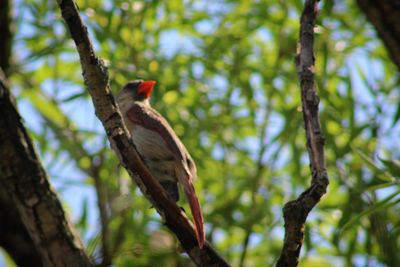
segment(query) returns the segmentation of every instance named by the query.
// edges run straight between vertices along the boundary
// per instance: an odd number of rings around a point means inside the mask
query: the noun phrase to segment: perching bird
[[[155,81],[134,80],[125,85],[117,97],[117,101],[123,115],[124,121],[131,134],[133,142],[149,169],[151,173],[160,183],[168,193],[173,200],[178,201],[179,197],[177,182],[182,186],[190,207],[194,221],[197,240],[200,248],[203,247],[205,240],[203,225],[203,218],[200,205],[193,186],[193,182],[196,177],[196,167],[190,155],[167,121],[154,109],[150,105],[149,100]]]

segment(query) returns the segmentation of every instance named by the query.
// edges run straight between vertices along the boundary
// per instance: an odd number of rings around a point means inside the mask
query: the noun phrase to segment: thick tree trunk
[[[0,187],[0,246],[4,248],[13,259],[17,265],[21,267],[42,266],[41,258],[20,218],[16,207],[3,187]],[[0,179],[4,179],[1,176]]]
[[[91,266],[90,260],[83,249],[80,239],[69,222],[55,193],[49,183],[45,172],[40,163],[33,146],[20,117],[11,98],[3,73],[0,71],[0,108],[1,112],[0,123],[0,187],[7,192],[11,202],[16,206],[20,217],[23,222],[39,253],[44,266]]]
[[[0,245],[13,259],[19,267],[42,266],[41,258],[20,217],[17,211],[17,208],[10,198],[5,188],[0,187]],[[0,69],[4,70],[5,74],[9,72],[11,52],[12,35],[11,26],[11,0],[0,0],[0,34],[1,38],[0,47]],[[3,178],[0,172],[0,180],[4,179]]]

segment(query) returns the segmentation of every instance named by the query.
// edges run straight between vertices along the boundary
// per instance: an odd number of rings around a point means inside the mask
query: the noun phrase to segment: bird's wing
[[[126,114],[131,121],[136,124],[141,126],[146,129],[157,132],[162,138],[173,153],[177,160],[184,160],[186,150],[173,130],[166,120],[156,111],[150,107],[146,106],[141,103],[136,103],[130,107]]]
[[[199,201],[197,197],[192,183],[196,176],[196,168],[194,163],[186,149],[169,124],[158,112],[151,108],[140,103],[136,103],[125,113],[132,122],[145,128],[156,132],[161,136],[179,163],[175,168],[178,180],[182,185],[192,213],[195,225],[196,235],[200,248],[203,247],[205,241],[203,225],[203,218]]]
[[[190,155],[180,140],[177,136],[172,128],[169,124],[157,111],[146,105],[141,103],[134,103],[129,109],[126,114],[130,120],[134,123],[143,127],[143,128],[157,132],[162,138],[165,142],[177,161],[182,163],[183,167],[187,173],[187,178],[191,183],[196,177],[196,167]]]

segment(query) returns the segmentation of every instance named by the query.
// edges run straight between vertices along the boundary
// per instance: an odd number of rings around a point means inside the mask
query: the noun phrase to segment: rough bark
[[[300,83],[301,90],[302,108],[307,140],[307,147],[310,161],[311,173],[311,186],[305,191],[295,200],[286,203],[283,209],[283,213],[285,224],[285,232],[284,243],[277,266],[297,266],[301,249],[304,239],[305,222],[309,213],[326,192],[329,183],[328,176],[325,165],[324,146],[324,139],[320,124],[318,111],[319,99],[316,93],[316,86],[314,80],[314,54],[313,50],[314,36],[314,28],[317,11],[317,0],[306,0],[304,6],[300,22],[300,34],[299,51],[296,57],[296,66]]]
[[[42,266],[41,258],[32,240],[17,211],[17,208],[15,204],[10,198],[5,188],[0,187],[0,245],[12,258],[19,267]],[[1,69],[7,74],[9,72],[11,53],[12,36],[11,23],[12,22],[10,8],[11,10],[11,0],[0,0],[0,34],[1,38],[0,47],[0,73]],[[2,178],[0,172],[0,181]]]
[[[30,139],[14,104],[2,72],[0,72],[0,110],[2,111],[0,119],[0,185],[7,193],[10,199],[17,208],[19,215],[23,222],[40,255],[44,266],[92,266],[88,257],[83,249],[80,239],[69,222],[58,198],[48,181],[47,175],[41,165]]]
[[[78,51],[85,81],[93,101],[97,116],[102,123],[105,129],[112,147],[118,155],[121,163],[128,171],[134,181],[163,218],[167,227],[176,235],[185,250],[196,265],[201,266],[230,266],[226,262],[207,242],[202,250],[198,246],[193,226],[189,221],[181,209],[168,197],[166,192],[151,174],[143,162],[138,153],[122,120],[121,114],[111,93],[107,71],[102,60],[96,56],[87,31],[79,14],[75,3],[71,0],[61,0],[58,2],[63,17],[67,24]]]
[[[12,258],[16,264],[21,267],[27,267],[36,266],[38,267],[43,266],[41,260],[40,256],[21,219],[17,211],[15,204],[11,201],[7,192],[0,186],[0,245]]]
[[[362,11],[365,13],[368,19],[374,26],[380,38],[383,42],[387,49],[392,60],[397,66],[400,72],[400,0],[387,0],[383,1],[369,0],[357,0],[357,2]]]

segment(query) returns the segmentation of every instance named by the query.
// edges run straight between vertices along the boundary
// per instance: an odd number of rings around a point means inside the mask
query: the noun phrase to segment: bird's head
[[[143,81],[145,80],[135,80],[127,83],[122,89],[117,98],[117,102],[119,99],[123,99],[128,98],[131,100],[148,103],[148,99],[150,98],[153,88],[156,82],[151,80]]]

